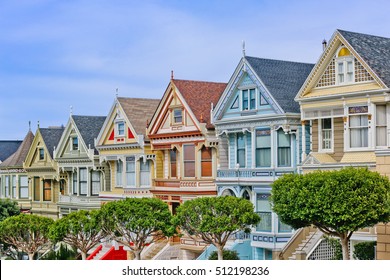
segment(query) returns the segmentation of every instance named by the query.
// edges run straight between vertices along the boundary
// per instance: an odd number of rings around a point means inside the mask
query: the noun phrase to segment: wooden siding
[[[312,139],[312,152],[318,152],[319,143],[318,142],[318,120],[313,120],[312,123],[312,135],[311,133]]]
[[[227,138],[226,136],[222,136],[220,139],[218,147],[219,159],[219,164],[221,169],[227,169],[228,167],[228,143]]]
[[[344,127],[343,118],[339,117],[341,118],[335,118],[333,119],[334,131],[334,153],[332,156],[335,160],[339,162],[343,156],[344,152]]]

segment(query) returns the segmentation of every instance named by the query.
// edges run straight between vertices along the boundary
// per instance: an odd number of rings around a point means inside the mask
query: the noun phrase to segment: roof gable
[[[23,141],[18,148],[15,153],[8,157],[5,161],[0,164],[0,168],[7,167],[22,167],[23,163],[26,158],[34,137],[33,133],[29,130]]]
[[[22,142],[23,141],[17,140],[1,140],[0,143],[0,162],[4,161],[5,160],[14,153],[15,153],[17,149],[18,149]]]
[[[39,128],[41,136],[45,144],[46,148],[50,155],[53,160],[53,154],[55,147],[57,147],[62,135],[63,131],[64,131],[64,127],[50,127],[48,128]]]

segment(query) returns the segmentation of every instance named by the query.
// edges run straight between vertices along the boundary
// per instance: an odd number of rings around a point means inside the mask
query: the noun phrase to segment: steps
[[[304,260],[309,254],[316,247],[323,236],[323,232],[317,229],[316,231],[310,231],[308,235],[306,237],[298,246],[295,250],[290,257],[287,258],[290,260]]]
[[[155,243],[153,243],[149,249],[141,256],[142,260],[150,260],[154,258],[163,248],[167,245],[168,241],[167,239],[162,239],[164,240],[160,240]]]

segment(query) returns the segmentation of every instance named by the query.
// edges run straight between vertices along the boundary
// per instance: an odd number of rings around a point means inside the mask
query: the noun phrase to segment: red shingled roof
[[[207,82],[201,81],[179,80],[174,79],[173,82],[176,87],[182,95],[199,122],[206,123],[206,128],[210,129],[215,127],[210,123],[210,118],[211,102],[215,106],[226,87],[228,83]]]

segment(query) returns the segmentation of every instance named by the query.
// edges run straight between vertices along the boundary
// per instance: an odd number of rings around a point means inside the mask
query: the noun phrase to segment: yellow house
[[[33,133],[29,130],[23,141],[15,152],[6,159],[0,164],[1,191],[1,197],[6,198],[10,198],[17,201],[20,207],[21,211],[26,213],[30,211],[31,207],[31,195],[29,191],[28,182],[27,172],[23,167],[23,163],[26,157],[30,147],[34,138]]]
[[[346,166],[363,166],[389,176],[390,172],[389,126],[390,122],[390,39],[376,36],[340,30],[336,30],[327,46],[324,41],[325,48],[320,58],[300,90],[295,99],[300,104],[302,125],[306,127],[303,132],[302,171],[307,172],[318,169],[337,169]],[[376,240],[378,236],[377,258],[390,259],[390,238],[380,238],[380,232],[386,233],[386,229],[383,224],[376,228],[365,229],[354,234],[351,239],[351,248],[357,242],[371,240]],[[390,229],[387,225],[387,233],[390,233]]]
[[[53,155],[55,148],[58,144],[65,127],[58,127],[40,128],[38,127],[25,161],[23,167],[27,171],[28,179],[29,193],[32,199],[31,206],[31,213],[57,219],[59,212],[57,204],[59,198],[60,188],[60,181],[58,171],[58,163],[53,159]]]
[[[130,98],[117,97],[114,102],[98,136],[96,142],[96,147],[99,152],[99,158],[101,163],[106,162],[110,168],[110,182],[109,187],[100,192],[99,196],[102,202],[129,197],[151,197],[150,188],[155,172],[155,157],[150,148],[150,143],[146,135],[146,130],[147,124],[151,119],[159,103],[159,99]]]

